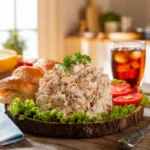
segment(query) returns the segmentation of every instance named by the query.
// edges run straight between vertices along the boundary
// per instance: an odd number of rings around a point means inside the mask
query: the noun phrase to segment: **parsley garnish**
[[[74,60],[71,55],[66,56],[63,60],[62,66],[66,69],[70,69],[71,66],[74,65],[78,64],[82,64],[86,65],[86,64],[91,62],[91,59],[88,55],[82,54],[79,52],[78,52],[74,54],[75,58],[74,56]]]

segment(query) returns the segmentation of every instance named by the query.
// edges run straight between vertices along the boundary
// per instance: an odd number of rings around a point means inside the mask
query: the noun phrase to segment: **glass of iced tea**
[[[140,41],[140,40],[138,41],[134,41],[116,42],[112,42],[111,53],[111,60],[112,72],[113,78],[114,78],[127,81],[131,86],[139,86],[141,85],[144,73],[145,66],[146,50],[146,46],[145,41]]]

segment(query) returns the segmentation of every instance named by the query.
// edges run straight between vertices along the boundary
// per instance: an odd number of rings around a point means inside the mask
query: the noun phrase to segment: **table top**
[[[44,137],[32,135],[27,133],[25,133],[25,139],[21,141],[11,145],[5,146],[0,147],[0,150],[9,150],[13,149],[20,150],[62,150],[84,150],[82,149],[89,150],[101,150],[99,149],[108,150],[114,150],[119,149],[117,145],[117,141],[122,134],[129,132],[135,129],[142,128],[146,127],[150,122],[150,110],[149,108],[145,108],[144,113],[144,118],[137,126],[133,126],[129,128],[118,134],[111,135],[102,137],[103,138],[99,138],[79,139],[64,139],[58,138],[60,139],[54,138]],[[150,133],[148,134],[147,134],[143,140],[139,143],[137,145],[134,149],[137,150],[145,149],[149,149],[150,137]],[[2,104],[0,107],[3,107]]]

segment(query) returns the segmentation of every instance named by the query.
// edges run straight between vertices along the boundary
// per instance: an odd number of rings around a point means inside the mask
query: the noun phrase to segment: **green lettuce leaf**
[[[26,118],[31,118],[37,120],[39,120],[51,122],[58,122],[70,124],[75,123],[82,123],[84,124],[89,122],[93,122],[102,121],[119,119],[135,111],[136,107],[135,105],[116,106],[113,107],[111,112],[109,113],[111,114],[106,114],[102,113],[100,114],[96,117],[91,117],[87,115],[87,114],[80,111],[76,111],[76,112],[67,116],[64,116],[63,112],[59,111],[58,111],[55,109],[54,109],[47,111],[41,112],[38,107],[37,108],[33,100],[27,100],[24,102],[23,102],[18,98],[14,99],[9,107],[9,110],[11,114],[15,116],[16,115],[20,114],[19,120],[23,120]],[[144,96],[144,100],[146,99]]]
[[[119,119],[126,116],[127,115],[135,111],[136,107],[135,105],[131,104],[132,105],[119,106],[115,106],[113,107],[111,112],[109,113],[111,114],[107,114],[101,113],[98,117],[98,121],[102,121],[111,120]]]
[[[150,101],[148,97],[144,91],[142,90],[139,91],[142,93],[142,100],[139,105],[145,106],[145,107],[149,105],[150,103]]]
[[[13,100],[9,107],[9,112],[10,110],[11,114],[16,115],[21,113],[25,113],[24,112],[26,108],[24,107],[24,103],[18,98],[17,98]]]

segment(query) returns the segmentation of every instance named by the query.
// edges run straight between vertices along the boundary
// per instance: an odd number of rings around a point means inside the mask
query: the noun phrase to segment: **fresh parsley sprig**
[[[63,61],[62,66],[67,69],[71,67],[72,63],[72,57],[73,56],[69,55],[67,56],[63,59]]]
[[[74,60],[71,55],[66,56],[63,60],[62,66],[66,69],[71,69],[69,68],[73,65],[79,64],[83,64],[86,65],[86,64],[91,62],[91,60],[90,56],[83,54],[82,54],[79,52],[78,52],[74,54],[75,58],[74,56]]]

